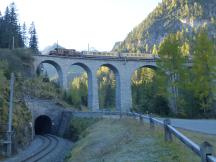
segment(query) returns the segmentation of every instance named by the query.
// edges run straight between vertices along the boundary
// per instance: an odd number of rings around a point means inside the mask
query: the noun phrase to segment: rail
[[[53,151],[55,150],[59,142],[58,138],[52,135],[46,135],[42,136],[38,136],[42,139],[43,142],[43,146],[36,152],[35,152],[29,156],[24,159],[21,160],[21,162],[38,162],[40,161]]]

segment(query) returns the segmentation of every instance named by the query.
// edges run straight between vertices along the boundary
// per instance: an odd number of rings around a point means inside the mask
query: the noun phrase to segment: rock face
[[[206,27],[208,30],[210,38],[216,39],[216,0],[163,0],[148,16],[148,17],[130,32],[124,41],[120,42],[117,42],[113,48],[113,51],[126,52],[152,52],[154,46],[158,47],[160,43],[164,38],[166,36],[170,33],[175,33],[178,31],[184,31],[188,37],[192,37],[201,27]]]

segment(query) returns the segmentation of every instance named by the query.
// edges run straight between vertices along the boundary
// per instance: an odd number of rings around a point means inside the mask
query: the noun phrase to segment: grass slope
[[[196,143],[200,145],[205,141],[209,142],[213,147],[214,148],[213,152],[214,150],[214,155],[216,155],[216,149],[215,151],[216,145],[216,135],[211,135],[203,133],[197,132],[188,131],[188,130],[179,129],[180,131],[181,132]]]
[[[104,119],[99,121],[85,130],[83,133],[85,136],[80,139],[75,145],[73,149],[70,154],[66,160],[68,162],[192,162],[190,161],[196,162],[201,160],[197,157],[187,148],[176,139],[171,143],[164,143],[163,130],[162,132],[159,127],[155,130],[150,130],[149,125],[140,123],[136,121],[130,119],[114,120],[108,119]]]

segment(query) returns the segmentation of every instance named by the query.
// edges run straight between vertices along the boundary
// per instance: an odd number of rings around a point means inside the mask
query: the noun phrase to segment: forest
[[[36,31],[34,23],[31,24],[28,31],[25,23],[21,26],[17,16],[16,5],[13,3],[6,8],[4,15],[0,11],[0,139],[5,139],[7,128],[8,116],[9,98],[10,92],[9,85],[11,76],[11,72],[15,74],[14,96],[13,123],[13,131],[16,132],[16,140],[12,139],[14,142],[14,147],[23,148],[31,139],[31,129],[29,123],[31,120],[31,116],[29,111],[26,106],[24,101],[25,93],[23,90],[23,84],[26,79],[32,75],[33,59],[33,54],[38,54],[37,37]]]
[[[204,0],[206,1],[198,0],[163,0],[142,22],[135,27],[133,29],[127,36],[123,41],[119,42],[113,47],[113,51],[126,52],[130,52],[137,53],[135,52],[148,53],[156,53],[162,40],[171,33],[176,33],[183,30],[187,33],[186,37],[193,38],[200,28],[207,27],[207,32],[210,39],[214,40],[214,43],[216,43],[216,34],[215,36],[216,28],[216,19],[215,21],[216,14],[215,10],[216,6],[216,0]]]
[[[133,104],[132,111],[144,113],[152,113],[164,116],[176,116],[184,118],[204,118],[215,117],[216,112],[215,95],[216,86],[215,83],[216,74],[215,63],[216,65],[215,45],[213,41],[209,38],[205,28],[202,28],[195,36],[193,40],[190,40],[185,37],[186,32],[182,31],[168,35],[162,42],[159,47],[158,52],[159,59],[157,61],[158,69],[142,68],[135,71],[131,79],[132,97]],[[98,80],[98,88],[100,108],[103,109],[115,110],[115,75],[108,67],[103,67],[98,70],[97,76]],[[86,73],[79,77],[75,78],[72,82],[70,91],[66,96],[66,98],[69,102],[77,107],[81,108],[81,105],[87,106],[87,90],[88,86],[87,81],[87,75]]]
[[[33,21],[31,24],[28,30],[25,21],[21,26],[19,20],[18,21],[18,16],[16,7],[15,3],[11,3],[8,7],[6,7],[5,13],[2,15],[0,11],[0,48],[12,49],[17,48],[30,48],[35,54],[39,52],[38,49],[38,41],[36,29]]]

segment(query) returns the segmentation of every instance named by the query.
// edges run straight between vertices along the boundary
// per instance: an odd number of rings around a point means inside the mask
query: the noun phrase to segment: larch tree
[[[215,100],[214,95],[216,87],[215,85],[216,73],[216,66],[215,68],[216,62],[216,57],[213,42],[209,40],[208,36],[204,30],[204,29],[197,34],[193,49],[194,49],[193,56],[193,62],[192,73],[193,77],[192,84],[192,88],[196,99],[199,104],[200,112],[205,114],[206,113],[211,112],[212,108],[213,108],[213,104]]]
[[[180,84],[180,80],[182,71],[184,66],[185,60],[181,52],[181,45],[180,41],[175,34],[169,34],[171,35],[167,36],[161,44],[159,48],[158,54],[160,58],[157,62],[158,65],[161,70],[165,72],[169,80],[169,85],[168,98],[170,98],[171,103],[170,105],[173,113],[176,114],[178,113],[178,105],[177,101],[179,92],[178,93],[178,88]]]

